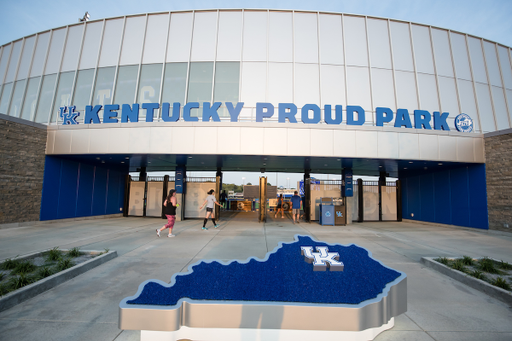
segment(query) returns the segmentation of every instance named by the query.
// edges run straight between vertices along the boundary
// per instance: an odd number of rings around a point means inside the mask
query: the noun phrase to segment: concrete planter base
[[[50,289],[73,278],[106,262],[117,257],[117,251],[110,251],[104,254],[100,251],[94,251],[80,250],[81,253],[101,254],[89,260],[57,273],[31,284],[9,293],[0,298],[0,312],[8,309],[16,305]],[[16,258],[21,260],[25,259],[32,258],[43,253],[42,251]]]
[[[462,272],[453,269],[445,265],[434,260],[434,259],[438,257],[422,257],[421,261],[424,265],[467,285],[474,289],[481,291],[494,298],[504,302],[508,304],[508,305],[512,305],[512,292],[506,290],[492,285],[484,281],[471,276]]]

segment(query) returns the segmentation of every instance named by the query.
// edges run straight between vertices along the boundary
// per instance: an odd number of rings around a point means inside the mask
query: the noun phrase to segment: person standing
[[[281,214],[281,218],[284,218],[283,207],[283,194],[280,194],[280,196],[277,200],[277,205],[276,209],[275,218],[276,218],[280,210]]]
[[[207,193],[209,194],[205,200],[205,202],[201,205],[200,210],[206,205],[206,217],[204,220],[202,229],[207,231],[206,224],[211,214],[213,224],[216,229],[219,225],[215,223],[214,210],[214,205],[219,205],[217,206],[222,207],[217,201],[214,195],[214,190],[212,189]]]
[[[224,209],[225,211],[226,209],[226,207],[227,195],[225,190],[223,190],[220,196],[220,202],[222,206]]]
[[[294,194],[291,199],[292,205],[292,215],[294,224],[297,222],[299,222],[300,212],[300,211],[302,207],[302,200],[300,196],[298,195],[298,191],[295,191]]]
[[[163,204],[164,206],[164,213],[168,219],[168,223],[161,228],[156,230],[158,238],[160,236],[160,232],[168,227],[169,229],[168,237],[175,237],[175,235],[171,233],[175,223],[176,213],[176,209],[179,205],[177,203],[176,196],[176,190],[171,188],[168,195]]]

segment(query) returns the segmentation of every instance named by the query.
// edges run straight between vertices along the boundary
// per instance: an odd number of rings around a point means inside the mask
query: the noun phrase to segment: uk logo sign
[[[307,263],[313,263],[313,271],[325,271],[329,267],[330,271],[344,271],[344,264],[339,261],[339,254],[336,252],[329,252],[327,246],[317,246],[316,249],[319,252],[313,252],[313,246],[301,246],[301,253]]]
[[[70,106],[68,107],[60,107],[59,110],[59,116],[62,120],[63,121],[62,125],[75,125],[79,123],[76,120],[80,113],[76,111],[76,106]]]

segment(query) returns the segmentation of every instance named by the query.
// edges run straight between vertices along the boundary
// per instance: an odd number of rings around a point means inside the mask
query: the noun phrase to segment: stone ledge
[[[81,263],[31,284],[9,293],[0,298],[0,312],[6,310],[35,296],[84,273],[108,261],[117,257],[117,251],[109,251],[108,253],[100,255],[85,262]],[[15,259],[24,259],[33,257],[43,253],[42,252],[31,253]],[[101,253],[101,251],[79,250],[83,253]]]
[[[457,270],[451,268],[434,260],[434,259],[438,257],[422,257],[421,262],[428,267],[433,269],[458,281],[469,286],[474,289],[478,290],[492,297],[508,304],[508,305],[512,305],[512,293],[508,291],[498,287],[492,285],[482,280],[473,277]]]

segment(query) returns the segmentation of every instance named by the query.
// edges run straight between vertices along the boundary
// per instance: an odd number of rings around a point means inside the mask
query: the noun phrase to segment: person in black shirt
[[[163,204],[164,206],[164,213],[168,219],[168,223],[161,228],[156,230],[158,238],[160,236],[160,232],[165,229],[169,227],[169,232],[168,237],[176,237],[172,234],[172,230],[174,226],[176,215],[176,209],[179,205],[177,204],[176,193],[175,189],[171,189],[168,195]]]
[[[220,196],[220,202],[223,208],[226,209],[226,203],[227,195],[225,190],[223,190]]]

